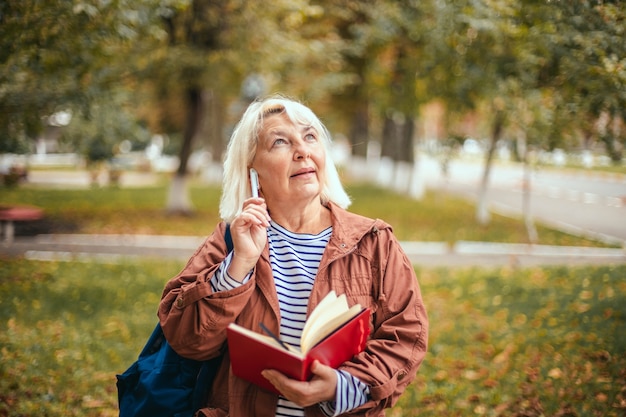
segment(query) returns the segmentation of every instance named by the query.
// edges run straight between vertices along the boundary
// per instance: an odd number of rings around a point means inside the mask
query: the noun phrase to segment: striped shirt
[[[268,233],[270,260],[277,292],[281,317],[280,324],[280,339],[291,345],[300,347],[300,337],[306,318],[308,302],[321,258],[332,233],[330,227],[318,234],[299,234],[291,232],[272,221]],[[319,403],[322,410],[327,416],[335,416],[351,410],[365,403],[369,394],[369,387],[345,371],[337,371],[336,400]],[[226,273],[232,259],[232,251],[220,266],[211,280],[213,291],[223,291],[233,289],[250,279],[251,273],[240,283],[232,278]],[[292,402],[280,396],[276,412],[276,417],[287,417],[304,416],[304,410]]]

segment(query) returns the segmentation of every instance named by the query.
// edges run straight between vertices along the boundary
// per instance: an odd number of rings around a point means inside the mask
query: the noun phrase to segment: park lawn
[[[430,348],[416,379],[388,416],[623,416],[626,412],[626,266],[501,269],[416,269],[430,318]],[[0,272],[0,416],[117,416],[115,374],[124,371],[135,359],[156,322],[156,310],[165,281],[183,267],[182,262],[146,260],[119,264],[44,262],[21,260],[1,260]]]
[[[191,199],[196,209],[192,215],[170,215],[164,210],[167,197],[167,185],[142,188],[125,188],[109,187],[80,190],[49,189],[27,186],[12,189],[0,187],[0,200],[4,205],[27,204],[44,208],[47,217],[38,225],[17,227],[31,227],[31,233],[76,233],[188,235],[208,235],[219,221],[219,211],[220,187],[195,182],[190,189]],[[400,240],[411,241],[441,241],[452,243],[460,240],[517,243],[528,243],[527,235],[522,221],[493,214],[489,226],[480,226],[474,219],[475,206],[466,200],[440,192],[429,192],[419,201],[369,184],[351,183],[346,187],[354,202],[349,210],[366,216],[381,218],[393,226],[395,233]],[[607,246],[602,243],[563,233],[538,224],[539,244],[574,246]]]

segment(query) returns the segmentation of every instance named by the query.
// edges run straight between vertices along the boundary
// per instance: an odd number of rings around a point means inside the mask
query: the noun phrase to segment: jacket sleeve
[[[216,229],[195,252],[182,271],[168,282],[164,289],[158,312],[160,323],[166,338],[173,349],[182,356],[198,360],[206,360],[219,355],[226,338],[226,328],[239,314],[246,304],[254,288],[254,280],[250,279],[247,283],[230,291],[213,292],[209,281],[227,254],[227,247],[224,239],[225,223],[220,223]]]
[[[378,276],[373,278],[373,295],[375,307],[372,332],[364,352],[342,366],[346,370],[370,386],[370,401],[358,409],[362,411],[369,408],[371,413],[393,406],[415,376],[426,354],[428,339],[428,320],[419,285],[413,266],[389,228],[378,231],[377,253],[372,256],[378,266]]]

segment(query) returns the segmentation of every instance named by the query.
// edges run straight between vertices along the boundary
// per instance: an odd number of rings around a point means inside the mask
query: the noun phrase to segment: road
[[[563,170],[539,169],[532,172],[530,183],[531,196],[530,211],[535,220],[557,229],[603,241],[607,243],[624,245],[626,241],[626,175]],[[485,164],[479,160],[453,160],[449,167],[449,176],[446,182],[443,177],[438,162],[427,157],[421,159],[426,186],[432,188],[444,187],[450,192],[476,199]],[[490,177],[490,183],[487,197],[491,210],[505,214],[522,216],[524,179],[523,167],[519,164],[494,163]]]

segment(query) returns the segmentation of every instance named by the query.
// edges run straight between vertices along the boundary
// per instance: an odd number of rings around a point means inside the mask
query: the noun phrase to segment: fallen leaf
[[[561,369],[557,368],[553,368],[548,372],[548,376],[554,379],[560,379],[563,375],[563,373]]]

